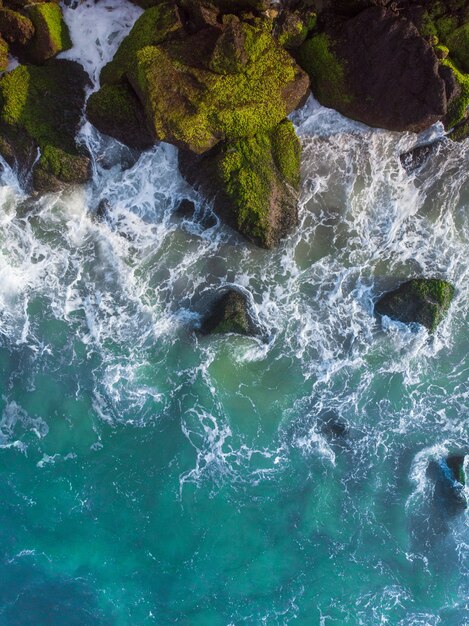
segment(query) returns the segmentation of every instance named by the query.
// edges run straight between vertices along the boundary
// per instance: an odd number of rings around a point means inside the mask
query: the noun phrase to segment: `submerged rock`
[[[376,304],[375,309],[377,313],[405,323],[418,323],[424,326],[430,331],[434,331],[445,315],[452,301],[455,291],[454,287],[446,281],[438,279],[413,279],[403,284],[397,289],[384,295]]]
[[[318,421],[320,432],[326,437],[331,440],[341,440],[345,438],[348,432],[348,428],[346,423],[337,412],[330,410],[332,411],[327,411],[321,415]]]
[[[416,171],[425,165],[430,157],[442,142],[438,141],[432,142],[434,143],[417,146],[406,152],[401,154],[399,158],[402,165],[406,172],[410,174]]]
[[[213,199],[215,211],[230,225],[252,242],[266,248],[273,248],[297,225],[298,217],[297,205],[300,183],[300,164],[301,146],[290,121],[284,120],[272,131],[234,142],[227,142],[204,157],[197,157],[187,152],[181,152],[179,158],[181,171],[189,182],[199,188],[208,198]]]
[[[428,467],[427,474],[434,482],[434,502],[437,507],[442,507],[447,515],[452,516],[457,515],[467,508],[468,504],[464,489],[465,480],[464,473],[464,461],[465,457],[462,455],[451,455],[439,461],[431,461]]]
[[[298,50],[298,61],[311,77],[313,93],[323,105],[337,110],[346,116],[373,126],[390,130],[419,132],[443,118],[447,113],[448,99],[444,73],[433,48],[420,34],[413,23],[401,18],[392,11],[376,7],[364,10],[355,17],[332,25],[323,32],[315,35],[306,41]]]
[[[248,311],[248,305],[246,297],[236,290],[231,289],[225,293],[213,304],[212,309],[201,325],[200,331],[203,335],[218,333],[233,333],[246,335],[250,335],[254,334],[255,330]]]
[[[67,60],[54,60],[41,67],[21,65],[0,78],[0,152],[9,164],[18,168],[20,175],[25,176],[33,169],[33,187],[39,191],[57,191],[67,184],[87,182],[90,174],[90,162],[88,157],[76,147],[75,137],[79,127],[88,79],[87,75],[80,64]]]

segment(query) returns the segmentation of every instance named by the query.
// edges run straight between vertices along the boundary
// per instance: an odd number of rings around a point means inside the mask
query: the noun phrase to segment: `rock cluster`
[[[55,191],[67,184],[87,182],[90,174],[90,160],[76,145],[75,138],[82,114],[88,77],[80,65],[70,61],[54,59],[57,54],[71,47],[70,37],[59,5],[53,2],[30,3],[13,0],[0,8],[0,62],[2,70],[7,68],[9,51],[24,63],[0,77],[0,153],[11,166],[16,166],[26,184],[32,170],[32,185],[38,191]]]
[[[304,102],[309,86],[309,78],[273,35],[273,20],[263,12],[268,2],[220,2],[216,4],[164,1],[149,7],[138,20],[110,63],[103,69],[100,77],[101,89],[89,98],[87,116],[98,129],[133,147],[144,147],[158,141],[170,142],[180,148],[182,172],[214,202],[215,208],[226,221],[253,242],[268,248],[275,246],[297,223],[297,206],[300,178],[300,145],[287,115]]]

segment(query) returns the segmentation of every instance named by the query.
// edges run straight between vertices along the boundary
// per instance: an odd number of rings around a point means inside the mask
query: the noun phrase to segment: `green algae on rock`
[[[167,39],[161,45],[148,45],[148,38],[134,28],[109,66],[104,69],[101,77],[104,84],[120,79],[124,73],[144,107],[149,126],[156,140],[165,141],[200,154],[208,150],[222,140],[252,136],[260,132],[268,132],[303,101],[309,86],[309,79],[285,50],[274,41],[269,31],[263,26],[230,21],[221,28],[206,29],[183,38]],[[243,41],[243,49],[229,45],[229,32],[236,28],[237,41]],[[222,43],[217,47],[217,40],[224,37]],[[231,59],[226,50],[233,52]]]
[[[53,60],[42,66],[20,66],[0,78],[0,152],[10,164],[18,166],[20,172],[27,173],[34,165],[33,182],[36,189],[45,190],[56,190],[65,184],[86,182],[90,172],[89,159],[76,148],[75,136],[79,126],[85,95],[85,87],[88,81],[86,73],[78,63],[64,60]],[[35,164],[39,149],[40,155],[39,161]]]
[[[412,22],[400,17],[391,10],[371,6],[349,20],[338,21],[326,26],[326,30],[307,39],[297,51],[297,57],[300,64],[311,76],[313,93],[322,105],[336,109],[345,116],[372,126],[390,130],[419,132],[444,118],[447,112],[448,99],[446,79],[440,72],[440,65],[432,46],[421,36]]]
[[[124,77],[126,72],[136,60],[135,56],[138,51],[147,46],[154,46],[179,33],[182,28],[182,23],[179,10],[173,2],[163,2],[159,5],[148,9],[139,17],[128,35],[123,41],[112,60],[102,69],[100,77],[101,84],[118,82]]]
[[[335,53],[333,42],[328,34],[320,33],[307,40],[298,50],[297,57],[300,64],[311,77],[314,92],[319,101],[330,108],[342,110],[352,99],[345,82],[345,62]]]
[[[376,304],[375,309],[377,313],[405,323],[418,323],[426,327],[432,333],[445,316],[455,294],[455,288],[445,280],[437,279],[413,279],[401,285],[398,289],[384,295]]]
[[[69,49],[72,45],[69,33],[68,28],[63,18],[60,6],[54,2],[40,2],[25,6],[25,10],[35,29],[35,35],[26,51],[28,57],[32,62],[40,64],[52,58],[61,52]]]
[[[0,71],[3,71],[7,69],[9,62],[9,58],[8,56],[9,52],[9,48],[7,43],[0,35]]]
[[[143,109],[131,87],[126,82],[115,84],[106,84],[97,92],[92,93],[88,100],[86,111],[88,119],[103,133],[113,137],[132,148],[141,149],[146,149],[154,145],[154,137],[148,129]]]
[[[249,335],[254,334],[254,328],[248,312],[248,306],[246,296],[235,290],[231,289],[226,292],[215,302],[211,311],[208,316],[204,319],[200,330],[202,334],[220,334],[233,333],[245,335]]]
[[[297,205],[300,182],[300,163],[301,147],[291,122],[285,120],[272,131],[236,141],[223,143],[205,156],[197,158],[186,152],[181,152],[180,159],[181,171],[188,181],[201,189],[210,198],[214,198],[214,209],[225,221],[253,243],[265,248],[274,248],[297,224]]]

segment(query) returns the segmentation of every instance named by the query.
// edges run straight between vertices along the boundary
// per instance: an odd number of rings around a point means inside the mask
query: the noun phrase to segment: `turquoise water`
[[[301,226],[276,252],[262,251],[244,242],[220,223],[206,230],[196,221],[181,220],[174,212],[180,198],[188,195],[206,209],[178,175],[176,150],[162,144],[132,164],[132,156],[85,125],[82,135],[96,157],[94,181],[87,190],[39,199],[25,197],[12,173],[5,168],[1,190],[0,275],[0,538],[0,625],[205,625],[469,625],[468,586],[469,527],[466,513],[449,519],[434,503],[426,465],[449,452],[468,452],[468,259],[469,145],[443,142],[424,168],[408,176],[397,156],[416,142],[415,136],[373,131],[310,102],[294,119],[304,146]],[[385,290],[414,275],[444,276],[459,288],[448,316],[435,334],[373,317],[373,302]],[[227,283],[247,292],[260,338],[229,336],[200,339],[194,331],[215,292]],[[76,40],[75,52],[93,73],[111,35],[100,23],[101,39],[85,53]],[[66,16],[75,29],[98,28],[82,7]],[[324,415],[338,415],[347,432],[338,438],[323,431]],[[105,197],[112,207],[105,222],[95,219],[96,205]],[[133,21],[134,9],[114,10],[117,24]]]

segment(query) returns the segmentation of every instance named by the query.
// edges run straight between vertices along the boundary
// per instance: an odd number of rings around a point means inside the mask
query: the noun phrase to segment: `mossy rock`
[[[469,72],[469,23],[456,29],[455,31],[450,33],[445,42],[450,51],[451,58],[456,62],[463,72]]]
[[[204,157],[198,158],[186,152],[180,153],[180,164],[182,173],[190,183],[200,188],[205,195],[214,199],[214,208],[224,221],[254,243],[265,248],[274,248],[297,224],[298,216],[297,207],[300,183],[300,166],[301,146],[291,122],[284,120],[273,131],[233,142],[226,142]]]
[[[246,297],[238,291],[231,289],[225,293],[213,304],[212,309],[202,323],[200,331],[203,335],[234,333],[244,335],[250,335],[254,334],[254,327],[250,318],[248,310],[248,305]]]
[[[88,100],[86,111],[87,117],[91,123],[103,133],[113,137],[131,148],[142,149],[148,149],[156,140],[148,129],[143,109],[133,90],[126,82],[116,84],[104,85],[99,91],[92,94]]]
[[[243,71],[235,74],[219,74],[200,66],[190,65],[188,58],[197,50],[196,63],[203,57],[196,46],[197,38],[188,37],[181,41],[171,41],[159,46],[148,46],[138,51],[133,62],[127,72],[127,77],[144,106],[148,121],[155,136],[159,139],[200,154],[208,150],[222,140],[235,140],[271,130],[287,115],[304,101],[309,85],[308,78],[286,51],[281,48],[266,31],[243,23],[243,29],[251,35],[245,38],[253,42]]]
[[[345,81],[346,70],[345,61],[336,53],[332,37],[326,33],[320,33],[307,40],[298,50],[297,57],[299,63],[311,78],[313,91],[318,100],[326,106],[342,111],[352,102],[352,97]]]
[[[414,24],[383,8],[373,7],[363,11],[351,19],[327,25],[326,29],[308,39],[295,53],[299,63],[310,74],[313,93],[322,105],[335,109],[349,118],[360,121],[370,126],[396,131],[420,132],[443,119],[447,112],[448,100],[446,85],[446,77],[441,75],[439,62],[430,43],[421,37]]]
[[[178,7],[172,2],[163,2],[146,10],[137,20],[127,37],[123,40],[112,61],[103,68],[100,77],[101,84],[108,83],[115,83],[121,81],[127,71],[136,60],[136,53],[144,47],[156,45],[182,32],[182,21]]]
[[[33,179],[42,181],[37,188],[54,190],[67,184],[86,182],[90,173],[90,162],[86,155],[77,149],[75,139],[80,123],[88,78],[82,67],[77,63],[65,60],[53,60],[42,66],[31,66],[21,65],[0,78],[0,152],[9,163],[21,172],[29,171],[34,165],[38,173]],[[40,150],[39,163],[35,163]]]
[[[0,8],[0,33],[3,39],[9,43],[25,45],[33,38],[35,31],[32,21],[20,13],[6,8]]]
[[[317,14],[312,11],[292,11],[284,10],[280,15],[278,22],[275,29],[275,35],[280,44],[287,49],[291,49],[299,47],[303,43],[311,32],[315,28],[317,21]]]
[[[439,279],[413,279],[403,284],[397,289],[384,295],[376,304],[375,309],[377,313],[405,323],[418,323],[424,326],[431,332],[435,330],[446,314],[454,296],[455,289],[449,282]]]
[[[9,64],[9,49],[8,44],[1,36],[0,38],[0,71],[2,71],[6,70]]]
[[[53,2],[41,2],[28,5],[25,10],[35,29],[35,35],[31,42],[28,46],[26,52],[28,57],[32,62],[40,64],[54,57],[59,53],[72,48],[72,43],[70,37],[68,28],[63,18],[60,6]]]
[[[453,75],[459,87],[458,94],[450,103],[447,114],[444,120],[445,127],[449,129],[453,128],[465,120],[469,103],[469,74],[465,74],[459,70],[459,69],[450,57],[448,57],[440,61],[442,65],[451,69]]]

